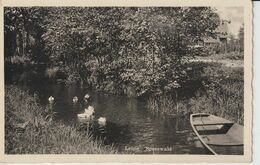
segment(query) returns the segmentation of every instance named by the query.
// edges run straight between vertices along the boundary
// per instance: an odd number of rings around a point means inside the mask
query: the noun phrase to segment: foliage
[[[26,56],[13,56],[12,55],[10,63],[11,62],[12,64],[16,64],[17,65],[21,64],[21,65],[30,63],[30,59]]]
[[[46,71],[46,76],[49,78],[55,78],[57,74],[57,73],[59,70],[59,68],[57,67],[53,67],[51,68],[47,68]]]
[[[162,93],[169,93],[180,87],[187,77],[185,73],[186,68],[182,63],[183,60],[192,56],[195,50],[190,46],[202,41],[202,37],[214,35],[214,29],[218,26],[219,18],[212,8],[202,7],[193,7],[155,8],[151,7],[145,8],[104,8],[49,8],[48,17],[46,27],[46,33],[44,33],[43,38],[46,44],[46,49],[51,59],[53,65],[62,67],[66,66],[69,73],[78,73],[78,78],[96,89],[103,90],[110,86],[111,92],[123,92],[125,87],[130,86],[136,89],[137,95],[150,94],[159,95]]]
[[[201,104],[203,108],[199,108],[195,106],[191,106],[195,112],[201,111],[206,112],[220,116],[237,122],[243,125],[244,109],[243,105],[244,101],[243,94],[244,93],[243,70],[242,68],[236,68],[220,67],[217,65],[205,68],[205,76],[208,76],[208,82],[205,82],[206,93],[207,94],[201,97],[197,97],[196,100],[205,100],[205,102]]]
[[[42,62],[47,59],[45,58],[43,48],[44,44],[41,36],[44,32],[43,24],[44,22],[44,17],[48,11],[43,8],[35,7],[4,7],[4,32],[5,36],[4,40],[5,54],[5,59],[14,55],[19,56],[26,56],[32,60],[36,62]]]
[[[243,72],[242,68],[236,68],[220,67],[219,64],[213,64],[204,68],[204,72],[199,79],[204,80],[204,88],[197,91],[192,97],[188,98],[180,98],[176,99],[176,97],[164,96],[157,98],[151,97],[148,101],[148,110],[155,114],[164,115],[177,115],[185,113],[203,113],[208,113],[223,117],[241,124],[243,124],[244,119],[243,94],[244,85],[243,80]]]
[[[240,52],[244,51],[244,25],[242,25],[239,30],[238,38],[239,38]]]
[[[201,43],[206,36],[215,36],[215,30],[219,24],[220,20],[218,15],[213,8],[207,7],[133,7],[126,8],[118,7],[90,7],[86,8],[72,7],[58,7],[50,8],[33,7],[29,8],[5,8],[5,39],[9,36],[13,36],[10,41],[10,52],[5,53],[6,60],[9,56],[15,55],[19,56],[23,55],[36,62],[36,63],[47,62],[49,68],[57,68],[62,74],[67,76],[66,84],[77,83],[86,84],[97,90],[112,93],[124,93],[130,89],[136,89],[130,93],[137,96],[148,95],[152,95],[156,96],[173,93],[184,85],[189,78],[187,72],[190,68],[186,66],[187,60],[193,57],[199,51],[192,46]],[[47,69],[46,72],[49,77],[54,76],[54,70]]]
[[[235,38],[234,35],[231,34],[229,37],[229,42],[227,44],[227,52],[233,52],[240,51],[240,47],[238,39]]]
[[[186,114],[190,112],[182,101],[175,97],[168,95],[169,96],[164,95],[166,96],[161,96],[155,99],[150,97],[147,103],[147,107],[149,111],[151,111],[152,114],[162,116],[173,116],[182,115]]]
[[[98,140],[94,140],[90,133],[80,133],[77,127],[75,126],[64,125],[64,124],[52,120],[54,114],[47,108],[41,106],[36,102],[37,98],[37,95],[31,96],[25,91],[20,90],[15,86],[7,86],[5,89],[5,153],[8,154],[78,154],[111,154],[116,152],[113,147],[109,146],[104,146],[102,141]]]

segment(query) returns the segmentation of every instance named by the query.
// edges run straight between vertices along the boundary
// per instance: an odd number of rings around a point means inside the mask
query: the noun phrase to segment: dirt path
[[[224,65],[222,66],[231,67],[243,67],[244,65],[244,64],[243,60],[239,60],[223,59],[210,59],[206,57],[197,57],[194,59],[190,60],[190,62],[197,62],[212,63],[218,63]]]

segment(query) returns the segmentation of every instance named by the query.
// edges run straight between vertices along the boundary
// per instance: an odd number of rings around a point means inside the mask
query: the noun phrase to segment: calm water
[[[84,103],[83,98],[86,93],[90,94],[91,98],[91,104],[95,109],[95,117],[91,129],[95,137],[104,139],[104,143],[108,145],[113,144],[121,152],[126,153],[149,154],[155,153],[156,154],[209,154],[207,150],[200,144],[192,130],[189,121],[189,117],[185,116],[176,118],[168,118],[156,117],[147,112],[144,100],[141,100],[119,96],[99,94],[89,90],[75,86],[68,87],[61,85],[39,85],[30,86],[29,90],[33,93],[37,93],[39,97],[39,102],[44,105],[48,105],[48,97],[52,95],[55,99],[55,104],[53,109],[57,112],[56,120],[60,120],[69,125],[82,123],[77,119],[77,114],[84,112]],[[100,117],[106,117],[107,121],[107,125],[104,127],[99,127],[96,120]],[[79,98],[78,104],[73,104],[72,100],[75,95]],[[86,131],[85,129],[80,131]]]

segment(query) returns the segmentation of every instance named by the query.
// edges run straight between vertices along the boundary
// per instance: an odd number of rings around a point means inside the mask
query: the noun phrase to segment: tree
[[[196,50],[192,46],[201,42],[205,36],[214,36],[214,31],[219,23],[219,18],[214,9],[207,7],[175,7],[167,8],[159,7],[123,8],[116,7],[88,8],[76,8],[50,8],[47,17],[46,32],[43,36],[46,45],[46,49],[52,60],[53,65],[67,68],[67,73],[80,73],[79,77],[94,77],[95,81],[87,83],[95,84],[99,88],[105,88],[106,85],[113,83],[115,87],[120,87],[124,84],[134,86],[138,93],[159,93],[166,92],[170,93],[180,86],[187,78],[185,71],[186,67],[183,62],[186,58],[191,58]]]
[[[239,30],[238,38],[239,38],[240,52],[244,51],[244,25],[242,25]]]
[[[43,18],[46,14],[46,10],[44,8],[34,7],[24,8],[26,7],[5,7],[4,10],[4,23],[5,45],[5,57],[7,58],[14,55],[23,56],[27,56],[37,61],[43,59],[42,55],[43,45],[41,38],[41,36],[44,32],[43,25]]]
[[[230,34],[229,39],[229,43],[228,41],[227,46],[228,52],[233,52],[237,50],[237,40],[233,34]]]

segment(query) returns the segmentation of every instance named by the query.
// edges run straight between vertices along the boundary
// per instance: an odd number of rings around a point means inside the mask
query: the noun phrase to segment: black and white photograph
[[[78,154],[143,155],[232,155],[244,156],[245,152],[244,125],[249,124],[245,120],[244,96],[245,86],[245,29],[244,6],[150,6],[138,7],[108,6],[102,7],[92,6],[3,6],[4,82],[4,155]]]

